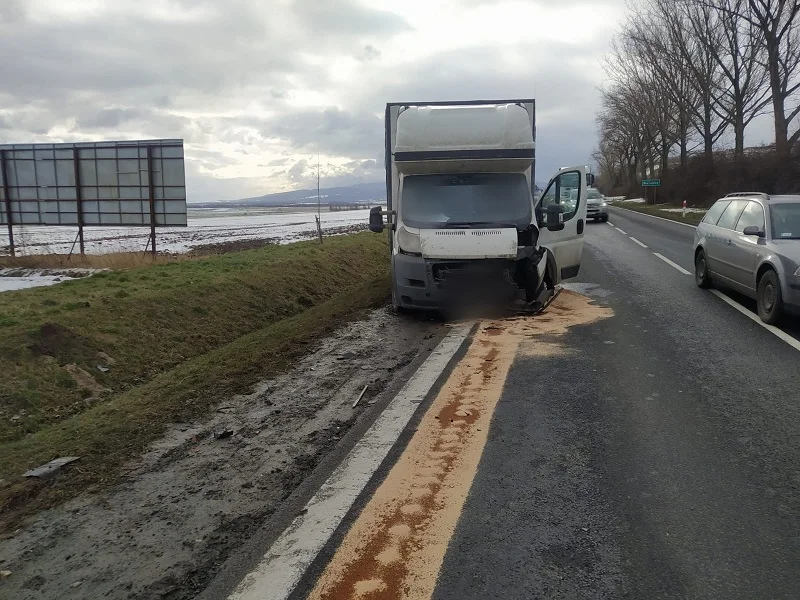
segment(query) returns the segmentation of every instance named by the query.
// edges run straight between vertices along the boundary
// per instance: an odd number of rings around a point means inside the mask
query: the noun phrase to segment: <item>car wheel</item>
[[[704,251],[700,250],[697,254],[695,260],[695,279],[697,286],[705,290],[711,286],[711,280],[708,271],[706,259]]]
[[[608,216],[604,216],[599,220],[604,223],[608,222],[609,217]]]
[[[779,279],[775,271],[770,270],[765,272],[758,284],[757,302],[758,314],[763,322],[774,326],[780,318],[782,310],[782,294]]]

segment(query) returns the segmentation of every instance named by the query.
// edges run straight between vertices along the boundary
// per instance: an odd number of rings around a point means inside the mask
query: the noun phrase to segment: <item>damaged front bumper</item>
[[[539,266],[544,252],[531,249],[521,250],[517,260],[507,259],[456,260],[452,259],[426,259],[422,257],[398,254],[393,257],[394,291],[397,304],[404,309],[435,310],[459,304],[495,304],[512,302],[525,293],[527,287],[533,287],[532,294],[540,287],[544,274]]]

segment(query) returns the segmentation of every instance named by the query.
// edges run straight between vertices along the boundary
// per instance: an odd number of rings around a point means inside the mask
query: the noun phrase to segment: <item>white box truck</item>
[[[527,302],[536,302],[561,281],[578,275],[582,253],[587,190],[592,178],[585,166],[562,168],[535,202],[535,100],[512,100],[418,103],[389,103],[386,108],[386,165],[387,211],[375,206],[370,214],[370,230],[383,233],[387,214],[391,252],[392,303],[396,309],[440,309],[464,299],[514,300],[524,295]]]

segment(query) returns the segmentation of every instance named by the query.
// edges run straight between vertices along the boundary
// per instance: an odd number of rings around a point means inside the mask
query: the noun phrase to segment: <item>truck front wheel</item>
[[[519,287],[525,291],[526,301],[531,302],[537,299],[541,283],[539,279],[539,275],[535,263],[529,258],[525,258],[517,262],[517,280]]]

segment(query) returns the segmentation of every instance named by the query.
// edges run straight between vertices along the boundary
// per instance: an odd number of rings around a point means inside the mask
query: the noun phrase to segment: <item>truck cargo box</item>
[[[535,155],[535,145],[531,114],[522,104],[505,104],[469,106],[415,106],[405,107],[400,110],[397,120],[394,150],[394,161],[400,173],[407,174],[513,171],[524,172],[531,168]]]

